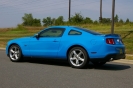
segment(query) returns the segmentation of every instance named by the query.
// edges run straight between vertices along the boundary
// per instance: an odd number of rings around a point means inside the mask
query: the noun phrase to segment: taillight
[[[115,43],[113,38],[107,38],[106,41],[107,44],[115,44]]]

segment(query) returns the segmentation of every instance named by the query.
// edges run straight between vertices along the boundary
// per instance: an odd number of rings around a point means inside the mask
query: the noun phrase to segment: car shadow
[[[116,63],[110,62],[106,63],[105,65],[101,66],[95,66],[91,63],[89,64],[88,69],[93,69],[106,70],[111,70],[115,71],[119,70],[123,70],[131,68],[129,65]]]
[[[52,65],[66,67],[70,67],[69,63],[65,60],[51,59],[39,59],[41,58],[37,59],[39,58],[33,58],[35,59],[31,58],[33,59],[28,58],[27,60],[27,58],[23,60],[23,63],[30,63],[39,64],[48,65]],[[84,69],[91,69],[106,70],[111,70],[115,71],[119,70],[123,70],[131,68],[129,65],[124,64],[120,64],[111,62],[110,64],[110,62],[105,64],[106,65],[101,66],[97,66],[93,65],[90,61],[90,63],[88,63],[87,67]]]
[[[38,64],[42,64],[46,65],[44,64],[49,65],[62,66],[70,67],[69,63],[65,60],[55,59],[47,59],[33,58],[26,58],[21,62],[31,63]]]

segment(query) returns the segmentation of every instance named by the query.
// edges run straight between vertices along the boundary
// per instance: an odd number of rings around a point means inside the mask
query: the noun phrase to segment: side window
[[[65,30],[64,28],[50,28],[48,29],[47,29],[43,31],[39,34],[39,37],[61,37],[63,34]]]
[[[69,35],[81,35],[82,33],[78,31],[74,30],[70,30]]]

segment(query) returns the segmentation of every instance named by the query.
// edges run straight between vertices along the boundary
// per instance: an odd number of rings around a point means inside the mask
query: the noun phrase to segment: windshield
[[[102,35],[102,34],[88,29],[78,27],[74,27],[74,28],[78,28],[77,29],[85,31],[94,35]]]

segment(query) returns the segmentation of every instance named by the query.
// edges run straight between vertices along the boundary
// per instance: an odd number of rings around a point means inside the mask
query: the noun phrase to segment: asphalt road
[[[7,56],[6,55],[4,50],[0,50],[0,88],[132,88],[133,86],[133,65],[127,64],[122,64],[118,63],[110,62],[105,65],[101,67],[95,67],[94,65],[90,64],[87,69],[75,69],[70,67],[68,63],[56,61],[38,60],[26,60],[22,62],[17,63],[11,62]]]

